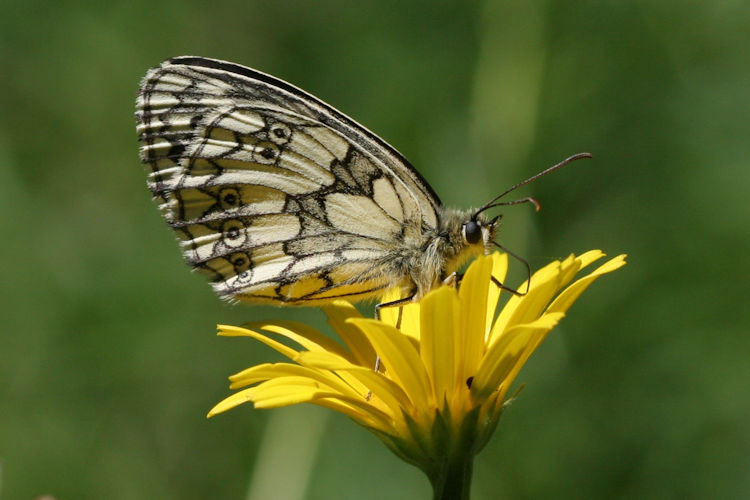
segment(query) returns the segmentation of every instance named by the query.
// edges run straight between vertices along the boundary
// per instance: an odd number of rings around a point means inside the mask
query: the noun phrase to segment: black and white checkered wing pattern
[[[406,245],[419,246],[424,228],[436,228],[440,200],[416,170],[391,146],[346,116],[316,98],[280,80],[245,67],[221,61],[195,57],[180,57],[165,62],[147,73],[139,91],[136,116],[142,160],[149,170],[148,184],[166,220],[179,237],[186,261],[210,279],[217,293],[225,298],[282,304],[315,304],[341,297],[360,298],[379,296],[385,288],[404,283],[403,271],[396,266],[399,249]]]

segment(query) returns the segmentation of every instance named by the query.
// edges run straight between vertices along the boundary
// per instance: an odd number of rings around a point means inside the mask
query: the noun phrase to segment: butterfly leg
[[[529,263],[521,257],[498,243],[493,241],[494,245],[523,264],[525,266],[527,274],[526,289],[523,293],[505,286],[501,283],[493,276],[491,276],[493,283],[501,289],[509,292],[517,296],[525,296],[529,290],[531,278],[531,271]],[[564,163],[563,164],[567,163],[567,159]]]
[[[523,293],[508,287],[503,284],[493,276],[491,276],[491,281],[499,288],[506,291],[511,293],[516,296],[525,296],[528,292],[530,283],[527,281],[526,289]]]
[[[443,280],[443,284],[454,287],[454,288],[458,289],[463,278],[465,274],[461,273],[454,272],[449,275]],[[529,286],[529,282],[528,280],[525,292],[520,292],[514,289],[510,288],[506,286],[493,276],[491,276],[491,280],[495,286],[512,294],[518,296],[525,296],[528,292]]]
[[[375,307],[375,313],[376,319],[380,320],[380,309],[387,307],[399,307],[397,321],[395,326],[398,330],[401,325],[402,314],[402,310],[401,306],[408,303],[412,301],[414,294],[410,295],[410,296],[400,299],[388,302],[377,304]],[[375,364],[374,371],[378,373],[380,366],[380,358],[377,354]]]
[[[376,319],[380,320],[380,309],[388,307],[399,307],[399,311],[397,320],[396,324],[396,328],[399,329],[401,325],[402,310],[400,306],[402,306],[412,301],[417,294],[413,293],[408,296],[400,299],[388,302],[377,304],[375,307],[375,311]]]

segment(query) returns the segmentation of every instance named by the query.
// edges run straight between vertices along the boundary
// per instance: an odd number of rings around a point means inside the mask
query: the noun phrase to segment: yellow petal
[[[512,379],[511,374],[514,376],[534,349],[544,337],[559,321],[563,316],[562,312],[546,315],[530,323],[516,326],[503,333],[486,354],[472,383],[471,392],[475,400],[482,400],[486,398],[508,379]]]
[[[356,363],[365,366],[375,366],[376,354],[372,346],[360,330],[346,321],[351,318],[361,318],[362,316],[356,308],[350,303],[342,300],[338,300],[331,304],[325,304],[322,308],[327,317],[329,326],[336,332],[352,353]]]
[[[450,390],[451,394],[456,384],[456,358],[461,340],[460,319],[460,303],[457,292],[451,287],[443,286],[429,293],[421,302],[421,333],[420,354],[428,375],[432,382],[436,402],[442,402]],[[479,302],[484,303],[484,297],[480,297]],[[484,310],[480,316],[484,318]]]
[[[586,276],[578,280],[566,288],[550,305],[547,310],[550,312],[565,312],[592,283],[601,276],[620,268],[626,264],[626,255],[622,254],[608,261]]]
[[[563,261],[554,261],[533,274],[531,278],[529,291],[524,296],[512,296],[497,319],[490,335],[490,343],[495,342],[502,333],[517,325],[531,322],[540,316],[557,292],[573,279],[583,263],[589,263],[604,255],[599,251],[591,251],[583,254],[583,261],[572,254]],[[522,284],[519,290],[524,290],[526,285]]]
[[[377,318],[389,325],[399,329],[402,333],[411,337],[418,341],[420,331],[419,314],[420,308],[418,303],[412,301],[396,306],[383,307],[379,309]],[[400,288],[394,287],[389,290],[381,299],[381,304],[392,302],[396,301],[404,297]]]
[[[394,422],[391,416],[368,404],[364,403],[362,399],[352,399],[333,394],[329,394],[319,391],[313,397],[310,402],[339,412],[348,416],[362,425],[366,427],[388,433],[394,433]]]
[[[370,401],[374,404],[378,397],[390,409],[391,413],[396,415],[400,414],[402,408],[407,409],[411,408],[411,403],[407,395],[398,384],[369,368],[357,366],[348,363],[342,362],[341,358],[323,353],[302,352],[300,356],[300,361],[306,364],[313,365],[321,369],[330,370],[340,375],[346,374],[358,380],[366,389],[360,399],[364,400],[368,391],[372,392]]]
[[[255,409],[263,409],[276,408],[313,401],[320,388],[314,385],[309,385],[301,383],[294,383],[290,382],[279,386],[272,386],[265,384],[252,388],[254,391],[252,395]]]
[[[212,416],[247,402],[253,402],[256,408],[285,406],[302,402],[309,402],[320,385],[306,377],[289,376],[270,380],[260,385],[243,390],[228,397],[218,404],[208,413],[208,417]]]
[[[394,309],[400,309],[401,319],[401,324],[400,329],[402,333],[419,342],[421,333],[420,328],[421,321],[420,317],[421,313],[421,308],[419,303],[412,302]],[[381,309],[382,312],[385,309]]]
[[[251,397],[253,387],[233,394],[226,398],[216,405],[208,412],[207,417],[208,418],[233,408],[247,402],[252,401]]]
[[[487,295],[498,290],[493,301],[496,302],[499,296],[499,288],[489,280],[493,269],[493,259],[489,257],[480,257],[474,261],[465,274],[459,290],[460,304],[460,333],[458,344],[455,349],[456,357],[456,375],[461,384],[470,376],[476,372],[480,359],[484,353],[487,325],[491,323],[495,305],[492,305],[492,311],[488,315],[488,307],[492,299]],[[489,317],[490,323],[485,323]]]
[[[248,329],[227,325],[218,325],[218,335],[223,336],[245,336],[253,338],[267,345],[292,360],[297,355],[297,351],[287,346],[264,335]]]
[[[336,382],[344,381],[348,389],[340,391],[354,396],[358,395],[364,398],[369,391],[368,387],[364,386],[359,379],[351,375],[348,370],[351,368],[357,368],[358,366],[353,364],[346,359],[334,353],[320,351],[316,352],[304,351],[298,354],[294,361],[307,368],[312,368],[321,372],[332,379]],[[332,387],[337,384],[331,383]]]
[[[381,309],[379,313],[379,319],[395,327],[398,320],[398,307],[387,307]],[[380,299],[380,303],[388,303],[401,299],[401,292],[397,287],[393,287],[386,292]]]
[[[256,322],[248,323],[248,327],[262,330],[278,334],[290,339],[306,349],[312,351],[331,351],[349,359],[352,355],[338,343],[317,331],[316,329],[308,325],[298,322],[277,320],[272,322]]]
[[[496,285],[493,282],[488,290],[487,298],[486,325],[487,329],[485,335],[489,334],[489,329],[493,322],[497,306],[502,290]],[[492,275],[499,283],[503,284],[507,276],[508,266],[508,255],[504,253],[493,252],[491,256],[493,264],[492,269]]]
[[[230,389],[235,389],[250,385],[283,375],[292,374],[296,373],[285,372],[285,367],[292,367],[291,370],[296,370],[301,368],[297,365],[286,363],[265,363],[259,365],[253,366],[235,374],[229,376],[230,384]]]
[[[580,269],[584,268],[588,266],[595,261],[598,260],[606,255],[605,253],[598,249],[596,249],[585,252],[577,257],[577,259],[580,263]]]
[[[364,391],[363,387],[354,387],[335,374],[329,371],[287,363],[275,363],[256,366],[230,377],[231,384],[229,388],[234,389],[266,380],[289,380],[290,377],[303,378],[307,379],[321,387],[325,386],[342,394],[359,398]],[[355,383],[360,384],[354,380]]]
[[[380,321],[362,318],[348,320],[363,331],[378,352],[384,364],[387,376],[400,385],[408,396],[414,407],[424,409],[428,409],[428,402],[434,401],[427,374],[419,354],[412,343],[398,330]]]
[[[418,303],[410,302],[398,306],[384,307],[379,309],[380,318],[387,324],[394,327],[398,327],[401,333],[410,337],[417,341],[420,339],[420,307]]]
[[[379,407],[382,410],[388,409],[387,413],[394,419],[400,418],[403,412],[414,413],[413,406],[408,396],[401,387],[395,382],[379,373],[374,372],[372,369],[366,369],[361,368],[350,368],[352,376],[356,377],[372,392],[370,396],[370,405]]]

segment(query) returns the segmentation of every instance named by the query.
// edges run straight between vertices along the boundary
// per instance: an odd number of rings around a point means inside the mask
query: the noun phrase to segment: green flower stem
[[[437,474],[431,480],[433,488],[433,500],[469,500],[473,468],[473,455],[469,453],[454,454],[444,468]]]

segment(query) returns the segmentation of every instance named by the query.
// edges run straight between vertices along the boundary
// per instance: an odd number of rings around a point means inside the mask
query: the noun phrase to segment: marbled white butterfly
[[[414,167],[393,147],[328,104],[279,79],[237,64],[199,57],[176,57],[147,72],[137,98],[136,121],[142,162],[149,167],[148,184],[168,225],[177,233],[186,261],[207,277],[220,297],[244,301],[282,305],[317,305],[341,298],[356,300],[381,297],[391,287],[401,287],[404,300],[420,297],[449,278],[464,261],[492,249],[500,217],[489,218],[484,212],[491,207],[535,200],[530,198],[502,203],[497,200],[511,190],[588,153],[576,155],[519,184],[475,210],[458,210],[443,206],[435,192]]]

